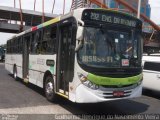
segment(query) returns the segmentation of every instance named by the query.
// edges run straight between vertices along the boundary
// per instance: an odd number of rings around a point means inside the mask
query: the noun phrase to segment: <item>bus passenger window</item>
[[[41,52],[41,41],[42,35],[42,31],[36,31],[36,33],[33,33],[32,36],[31,49],[31,53],[38,54],[42,53]]]
[[[47,46],[47,41],[42,41],[42,45],[41,52],[42,54],[47,52],[47,48],[48,44]]]
[[[32,34],[31,42],[31,46],[30,51],[32,54],[36,53],[36,43],[37,45],[35,37],[35,33]]]
[[[48,27],[44,29],[44,34],[42,42],[42,50],[44,50],[44,53],[47,54],[55,54],[56,50],[56,27]]]
[[[36,46],[36,53],[39,54],[41,53],[40,43],[37,43]]]

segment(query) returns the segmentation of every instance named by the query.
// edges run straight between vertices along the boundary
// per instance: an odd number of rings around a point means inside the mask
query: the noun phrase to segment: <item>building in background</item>
[[[148,0],[141,0],[141,13],[144,14],[149,18],[150,18],[151,10],[150,4],[149,4]],[[118,8],[123,10],[127,9],[122,5],[120,5],[116,2],[115,1],[115,0],[105,0],[105,4],[110,8]],[[130,5],[136,9],[138,9],[138,0],[123,0],[126,1],[128,4],[129,2],[129,6]]]
[[[106,4],[107,7],[110,8],[116,9],[123,12],[126,12],[132,15],[137,16],[137,14],[134,14],[131,12],[125,7],[117,2],[115,1],[117,0],[98,0],[96,1],[103,2],[105,4]],[[141,0],[141,14],[143,14],[149,18],[150,18],[151,14],[151,8],[149,2],[149,0]],[[138,10],[138,1],[140,0],[123,0],[126,2],[130,5],[137,10]],[[153,28],[149,26],[151,25],[147,24],[149,23],[143,22],[143,31],[149,33],[151,33],[153,30]],[[98,8],[98,6],[93,3],[91,3],[91,7],[96,8]]]
[[[89,0],[74,0],[73,4],[72,5],[72,9],[80,8],[82,7],[86,7],[99,8],[99,6],[98,6]],[[113,8],[117,9],[118,8],[120,10],[127,12],[127,9],[122,5],[120,4],[119,6],[118,2],[115,1],[117,0],[97,0],[98,2],[106,4],[107,7],[109,8]],[[141,0],[141,13],[145,15],[149,18],[150,18],[151,12],[151,8],[148,0]],[[130,5],[136,9],[138,9],[138,1],[140,0],[123,0],[125,1]]]

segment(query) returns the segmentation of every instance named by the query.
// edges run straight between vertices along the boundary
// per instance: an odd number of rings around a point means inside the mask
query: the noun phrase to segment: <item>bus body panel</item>
[[[11,54],[6,54],[5,68],[11,73],[13,74],[13,69],[15,64],[17,71],[17,76],[21,78],[22,78],[22,54],[17,54],[15,55]]]
[[[47,60],[51,60],[56,61],[56,55],[30,55],[29,58],[29,82],[30,82],[42,88],[43,88],[43,81],[44,75],[46,71],[51,71],[49,72],[53,75],[55,75],[56,64],[53,66],[47,66],[46,64]]]

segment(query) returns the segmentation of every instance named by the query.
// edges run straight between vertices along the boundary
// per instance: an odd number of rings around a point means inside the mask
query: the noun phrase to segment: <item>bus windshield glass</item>
[[[79,50],[78,55],[79,62],[82,64],[84,64],[91,67],[105,68],[130,67],[140,67],[140,57],[138,53],[138,42],[140,38],[141,37],[137,37],[141,34],[135,31],[137,30],[124,31],[111,29],[111,30],[107,28],[99,28],[89,27],[85,27],[84,32],[84,40],[82,48]]]

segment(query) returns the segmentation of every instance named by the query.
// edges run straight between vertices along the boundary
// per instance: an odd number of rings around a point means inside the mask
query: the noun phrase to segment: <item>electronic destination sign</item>
[[[86,11],[85,9],[82,16],[82,20],[86,21],[87,20],[92,21],[103,22],[107,23],[116,24],[123,25],[131,27],[138,27],[136,26],[141,25],[141,22],[138,22],[139,20],[131,16],[127,15],[123,14],[125,13],[121,13],[114,11],[104,10],[96,9],[98,10],[88,9]]]

